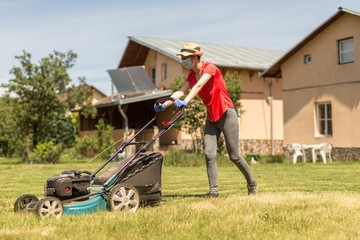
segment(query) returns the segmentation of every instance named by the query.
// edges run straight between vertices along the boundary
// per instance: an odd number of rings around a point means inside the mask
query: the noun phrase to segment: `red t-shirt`
[[[202,62],[203,64],[200,75],[200,79],[204,73],[208,73],[212,76],[199,92],[198,95],[204,104],[207,108],[207,117],[211,122],[215,122],[219,120],[227,110],[229,108],[234,108],[233,104],[228,93],[225,82],[222,76],[220,71],[214,64],[207,62]],[[187,81],[191,84],[190,85],[192,88],[196,83],[195,73],[192,69],[188,75]]]

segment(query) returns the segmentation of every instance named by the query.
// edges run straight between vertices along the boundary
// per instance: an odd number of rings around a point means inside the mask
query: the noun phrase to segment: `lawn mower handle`
[[[147,148],[151,146],[155,141],[158,138],[174,126],[175,122],[182,116],[184,109],[184,107],[181,107],[177,113],[170,121],[171,122],[162,122],[165,126],[161,131],[141,148],[141,152],[145,152]],[[124,150],[126,146],[127,147],[132,141],[140,133],[146,128],[153,122],[155,121],[160,112],[157,112],[153,118],[152,120],[151,120],[141,129],[131,138],[126,142],[123,143],[118,150],[121,154]],[[159,99],[154,103],[160,103],[168,101],[175,102],[176,99],[169,97],[165,98],[161,98]],[[115,157],[118,153],[118,152],[116,152]]]
[[[175,99],[171,97],[166,97],[168,98],[161,98],[156,101],[155,104],[158,103],[162,103],[168,101],[172,101],[170,102],[174,103],[176,99]],[[180,107],[182,108],[179,108],[179,110],[176,116],[177,117],[175,121],[174,122],[178,119],[177,115],[178,116],[180,117],[183,113],[183,111],[184,107]],[[158,111],[155,117],[156,118],[159,113]]]
[[[141,153],[146,151],[155,141],[158,138],[174,126],[176,121],[180,118],[183,113],[184,107],[181,107],[177,113],[171,120],[170,122],[163,123],[165,126],[161,131],[148,142],[140,148],[140,150],[118,171],[120,172],[134,159]],[[126,147],[131,144],[131,143],[136,137],[139,133],[140,133],[152,123],[154,122],[159,114],[159,112],[157,112],[153,118],[142,128],[137,132],[136,131],[135,135],[121,145],[112,157],[111,157],[94,172],[90,175],[92,180],[98,172],[102,170],[105,166],[115,158],[118,154],[123,152]],[[176,100],[173,98],[170,97],[166,98],[162,98],[157,100],[156,103],[159,102],[163,102],[170,101],[174,102]]]

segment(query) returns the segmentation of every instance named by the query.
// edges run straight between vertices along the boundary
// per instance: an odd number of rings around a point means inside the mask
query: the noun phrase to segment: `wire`
[[[85,166],[91,162],[99,156],[101,155],[106,151],[112,147],[116,144],[117,144],[125,138],[124,136],[123,138],[119,140],[104,150],[100,153],[98,154],[90,160],[81,166]]]

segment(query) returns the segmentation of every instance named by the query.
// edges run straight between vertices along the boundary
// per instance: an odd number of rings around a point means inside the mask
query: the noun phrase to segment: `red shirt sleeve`
[[[201,75],[205,73],[207,73],[213,76],[215,75],[216,71],[216,66],[213,64],[205,64],[204,69],[203,67]]]
[[[189,82],[191,87],[193,87],[196,83],[195,73],[192,69],[189,73],[187,78],[186,81]]]

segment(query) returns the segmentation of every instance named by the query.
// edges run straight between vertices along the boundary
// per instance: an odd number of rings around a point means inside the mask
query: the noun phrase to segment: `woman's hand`
[[[154,108],[155,112],[165,111],[164,110],[166,109],[166,105],[163,103],[157,102],[154,104]]]
[[[174,104],[178,109],[182,107],[183,107],[187,108],[188,106],[186,101],[184,100],[176,99],[174,102]]]

